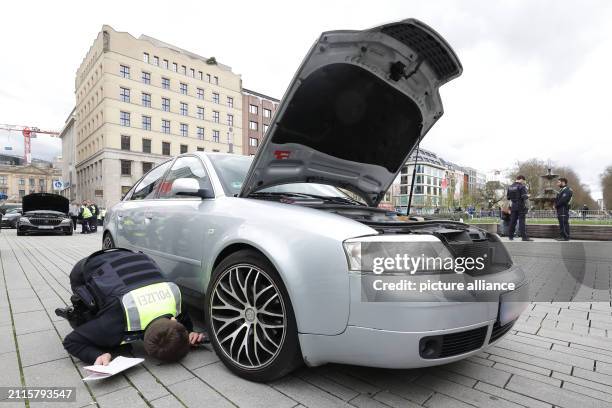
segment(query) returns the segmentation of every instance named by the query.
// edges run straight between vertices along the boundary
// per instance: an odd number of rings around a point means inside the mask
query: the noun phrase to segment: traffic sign
[[[53,186],[54,190],[62,190],[64,185],[64,183],[62,181],[58,180],[54,180],[53,182]]]

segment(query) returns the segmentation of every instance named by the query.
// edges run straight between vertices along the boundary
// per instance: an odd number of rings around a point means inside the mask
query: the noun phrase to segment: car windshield
[[[212,163],[224,189],[227,196],[237,196],[240,192],[253,158],[249,156],[214,154],[208,156]],[[325,197],[339,197],[351,200],[351,197],[338,188],[328,185],[312,183],[293,183],[269,187],[258,192],[259,193],[288,193],[310,195]]]
[[[9,210],[8,209],[7,214],[17,213],[21,212],[21,209],[17,208]]]

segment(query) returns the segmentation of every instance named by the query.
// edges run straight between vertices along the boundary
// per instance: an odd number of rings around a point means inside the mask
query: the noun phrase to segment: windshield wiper
[[[364,204],[358,201],[348,197],[332,196],[325,196],[313,194],[306,193],[284,192],[256,192],[249,195],[252,197],[280,197],[284,196],[289,197],[296,197],[314,200],[320,200],[326,202],[341,204],[359,205],[363,206]]]

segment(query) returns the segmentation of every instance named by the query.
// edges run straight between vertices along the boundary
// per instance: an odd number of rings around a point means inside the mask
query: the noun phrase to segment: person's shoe
[[[556,241],[567,241],[571,240],[569,238],[565,238],[561,237],[562,238],[556,238]]]
[[[515,239],[513,237],[509,237],[509,240],[512,241]]]
[[[522,238],[522,241],[526,241],[529,242],[534,241],[534,239],[528,238]]]

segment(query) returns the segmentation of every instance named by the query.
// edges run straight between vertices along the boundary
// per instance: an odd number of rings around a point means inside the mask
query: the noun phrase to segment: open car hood
[[[257,191],[274,185],[303,182],[324,183],[347,189],[360,196],[370,205],[378,205],[412,151],[420,140],[441,116],[443,109],[438,90],[441,85],[462,74],[462,67],[454,52],[439,34],[418,20],[409,19],[362,31],[335,31],[323,33],[307,54],[284,96],[246,177],[239,196],[246,197]]]
[[[22,200],[22,210],[24,214],[31,211],[42,210],[56,211],[67,214],[69,210],[69,200],[63,196],[47,193],[35,193],[24,196]]]

